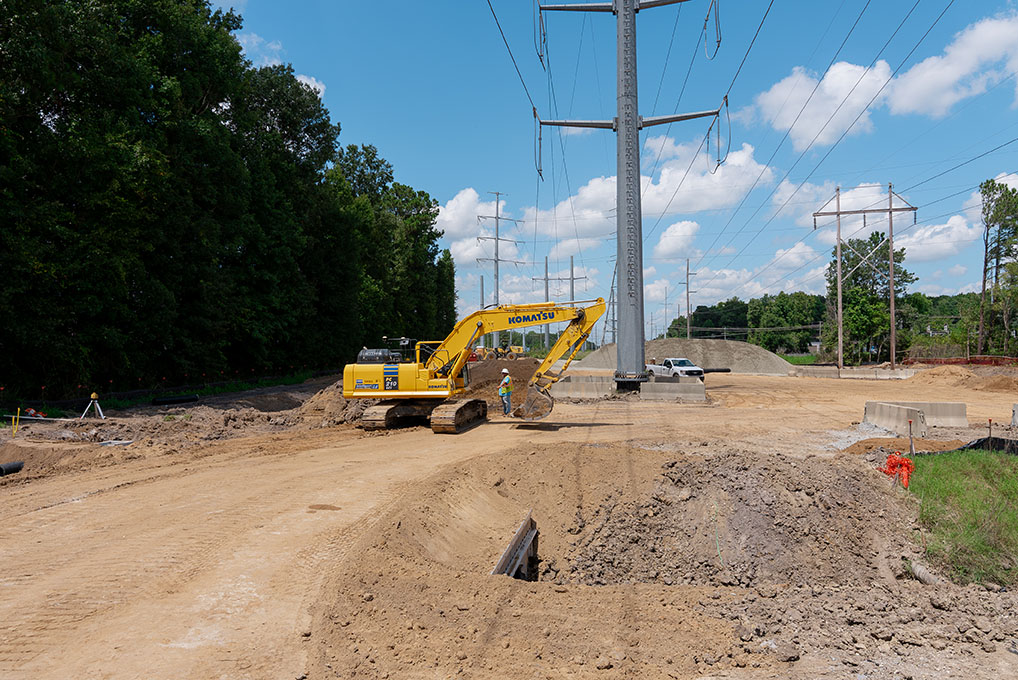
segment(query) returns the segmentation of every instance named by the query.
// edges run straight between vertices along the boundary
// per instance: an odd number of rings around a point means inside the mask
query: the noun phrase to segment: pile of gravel
[[[669,338],[653,340],[646,343],[645,351],[648,364],[653,357],[659,363],[670,357],[685,357],[704,368],[730,368],[733,373],[786,376],[792,368],[791,364],[773,353],[750,343],[726,340],[684,339]],[[603,346],[580,361],[576,366],[587,369],[617,369],[616,344],[609,344]]]

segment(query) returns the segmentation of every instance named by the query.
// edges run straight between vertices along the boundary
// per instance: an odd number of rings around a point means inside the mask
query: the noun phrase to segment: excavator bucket
[[[552,411],[554,404],[554,400],[545,387],[535,386],[528,387],[526,398],[521,406],[517,407],[512,413],[513,417],[520,418],[527,420],[539,420],[545,418]]]

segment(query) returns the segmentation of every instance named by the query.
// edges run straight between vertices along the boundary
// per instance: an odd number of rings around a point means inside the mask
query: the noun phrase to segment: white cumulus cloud
[[[776,130],[789,131],[795,150],[801,151],[814,142],[820,145],[832,145],[852,124],[851,135],[871,131],[873,126],[868,110],[853,124],[855,120],[890,77],[890,66],[882,59],[871,68],[838,61],[820,78],[801,67],[795,67],[792,73],[756,97],[756,104],[762,115]]]
[[[284,51],[281,41],[267,41],[261,36],[252,32],[245,32],[235,35],[246,57],[257,67],[278,65],[282,63],[281,55]]]
[[[295,76],[298,81],[316,91],[319,97],[322,97],[326,88],[325,84],[321,81],[313,77],[302,74],[298,74]]]
[[[695,256],[691,248],[696,235],[700,228],[698,223],[691,221],[680,221],[669,226],[661,235],[654,249],[653,254],[655,258],[664,259],[677,258],[681,256]]]
[[[905,247],[907,262],[922,262],[938,260],[954,256],[981,238],[981,228],[977,225],[971,225],[962,215],[953,215],[945,224],[927,225],[911,229],[900,237],[895,237],[895,248]]]
[[[946,115],[954,104],[962,100],[985,92],[987,88],[1007,77],[1018,73],[1018,14],[983,19],[969,26],[957,34],[941,55],[928,57],[896,78],[889,91],[888,102],[892,113],[918,113],[938,117]]]
[[[482,202],[478,193],[474,188],[468,187],[460,191],[444,205],[439,207],[439,212],[436,222],[436,226],[443,231],[446,237],[452,239],[461,239],[467,236],[478,236],[481,230],[478,217],[482,215],[494,215],[496,207],[495,201]],[[505,205],[505,201],[501,201],[500,211]]]

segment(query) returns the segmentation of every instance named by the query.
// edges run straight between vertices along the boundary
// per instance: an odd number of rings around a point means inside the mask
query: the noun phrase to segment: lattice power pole
[[[893,214],[897,212],[913,212],[914,220],[917,208],[911,205],[893,191],[892,184],[888,183],[888,208],[879,208],[841,211],[840,186],[836,187],[836,211],[822,211],[813,213],[814,229],[817,228],[816,217],[835,216],[837,224],[836,243],[837,318],[838,330],[838,367],[843,369],[843,310],[842,293],[843,281],[864,263],[876,270],[875,264],[867,261],[884,243],[888,243],[888,270],[890,325],[890,357],[891,369],[896,367],[896,326],[894,280]],[[862,260],[849,272],[842,277],[842,254],[841,219],[842,215],[863,215],[864,223],[866,214],[881,214],[887,213],[889,223],[887,237],[865,255],[855,252]],[[894,208],[894,200],[896,195],[906,206]]]
[[[687,313],[687,335],[687,339],[691,338],[691,315],[692,311],[690,307],[690,294],[698,291],[691,291],[689,277],[697,275],[690,272],[690,259],[686,258],[685,292]]]
[[[541,121],[541,125],[609,129],[617,132],[617,245],[618,281],[616,303],[618,311],[617,328],[618,335],[617,352],[618,365],[614,377],[618,390],[635,390],[646,380],[643,284],[643,249],[640,168],[639,130],[645,127],[718,115],[720,110],[643,118],[638,111],[636,47],[636,14],[639,10],[674,4],[689,0],[615,0],[611,2],[540,5],[542,11],[573,11],[610,12],[616,15],[617,33],[617,114],[614,120],[559,120]]]
[[[543,280],[545,284],[545,301],[549,302],[549,281],[570,281],[570,302],[575,301],[575,280],[585,280],[587,276],[576,277],[574,274],[574,257],[570,255],[570,273],[568,277],[549,277],[548,268],[548,258],[546,255],[545,260],[545,273],[543,277],[531,277],[534,281]],[[550,349],[550,336],[549,325],[545,324],[544,328],[546,349]]]
[[[494,216],[477,215],[478,220],[489,219],[495,219],[495,237],[478,237],[478,241],[490,240],[494,242],[494,258],[477,258],[478,262],[490,261],[494,263],[494,301],[496,308],[499,304],[499,291],[500,287],[499,268],[500,262],[507,262],[517,264],[524,264],[520,261],[503,259],[499,258],[499,243],[502,241],[518,243],[515,239],[502,238],[499,236],[500,222],[505,221],[517,223],[522,221],[499,216],[500,203],[499,196],[508,194],[497,192],[491,192],[496,198],[495,204],[496,210]],[[493,347],[498,347],[500,340],[499,331],[495,331],[493,335]]]

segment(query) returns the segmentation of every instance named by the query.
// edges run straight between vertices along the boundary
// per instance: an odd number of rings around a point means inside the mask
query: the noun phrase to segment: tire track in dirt
[[[4,566],[17,575],[5,581],[12,595],[0,605],[0,675],[42,672],[54,660],[51,653],[91,623],[123,608],[127,603],[152,600],[175,592],[211,569],[226,554],[234,553],[243,543],[245,532],[271,521],[263,508],[285,507],[308,474],[290,461],[254,458],[230,473],[235,478],[225,487],[214,480],[222,476],[222,465],[210,465],[183,477],[174,474],[137,480],[30,512],[29,519],[3,532]],[[92,537],[87,544],[74,541],[75,534]],[[170,495],[161,489],[175,487]]]

